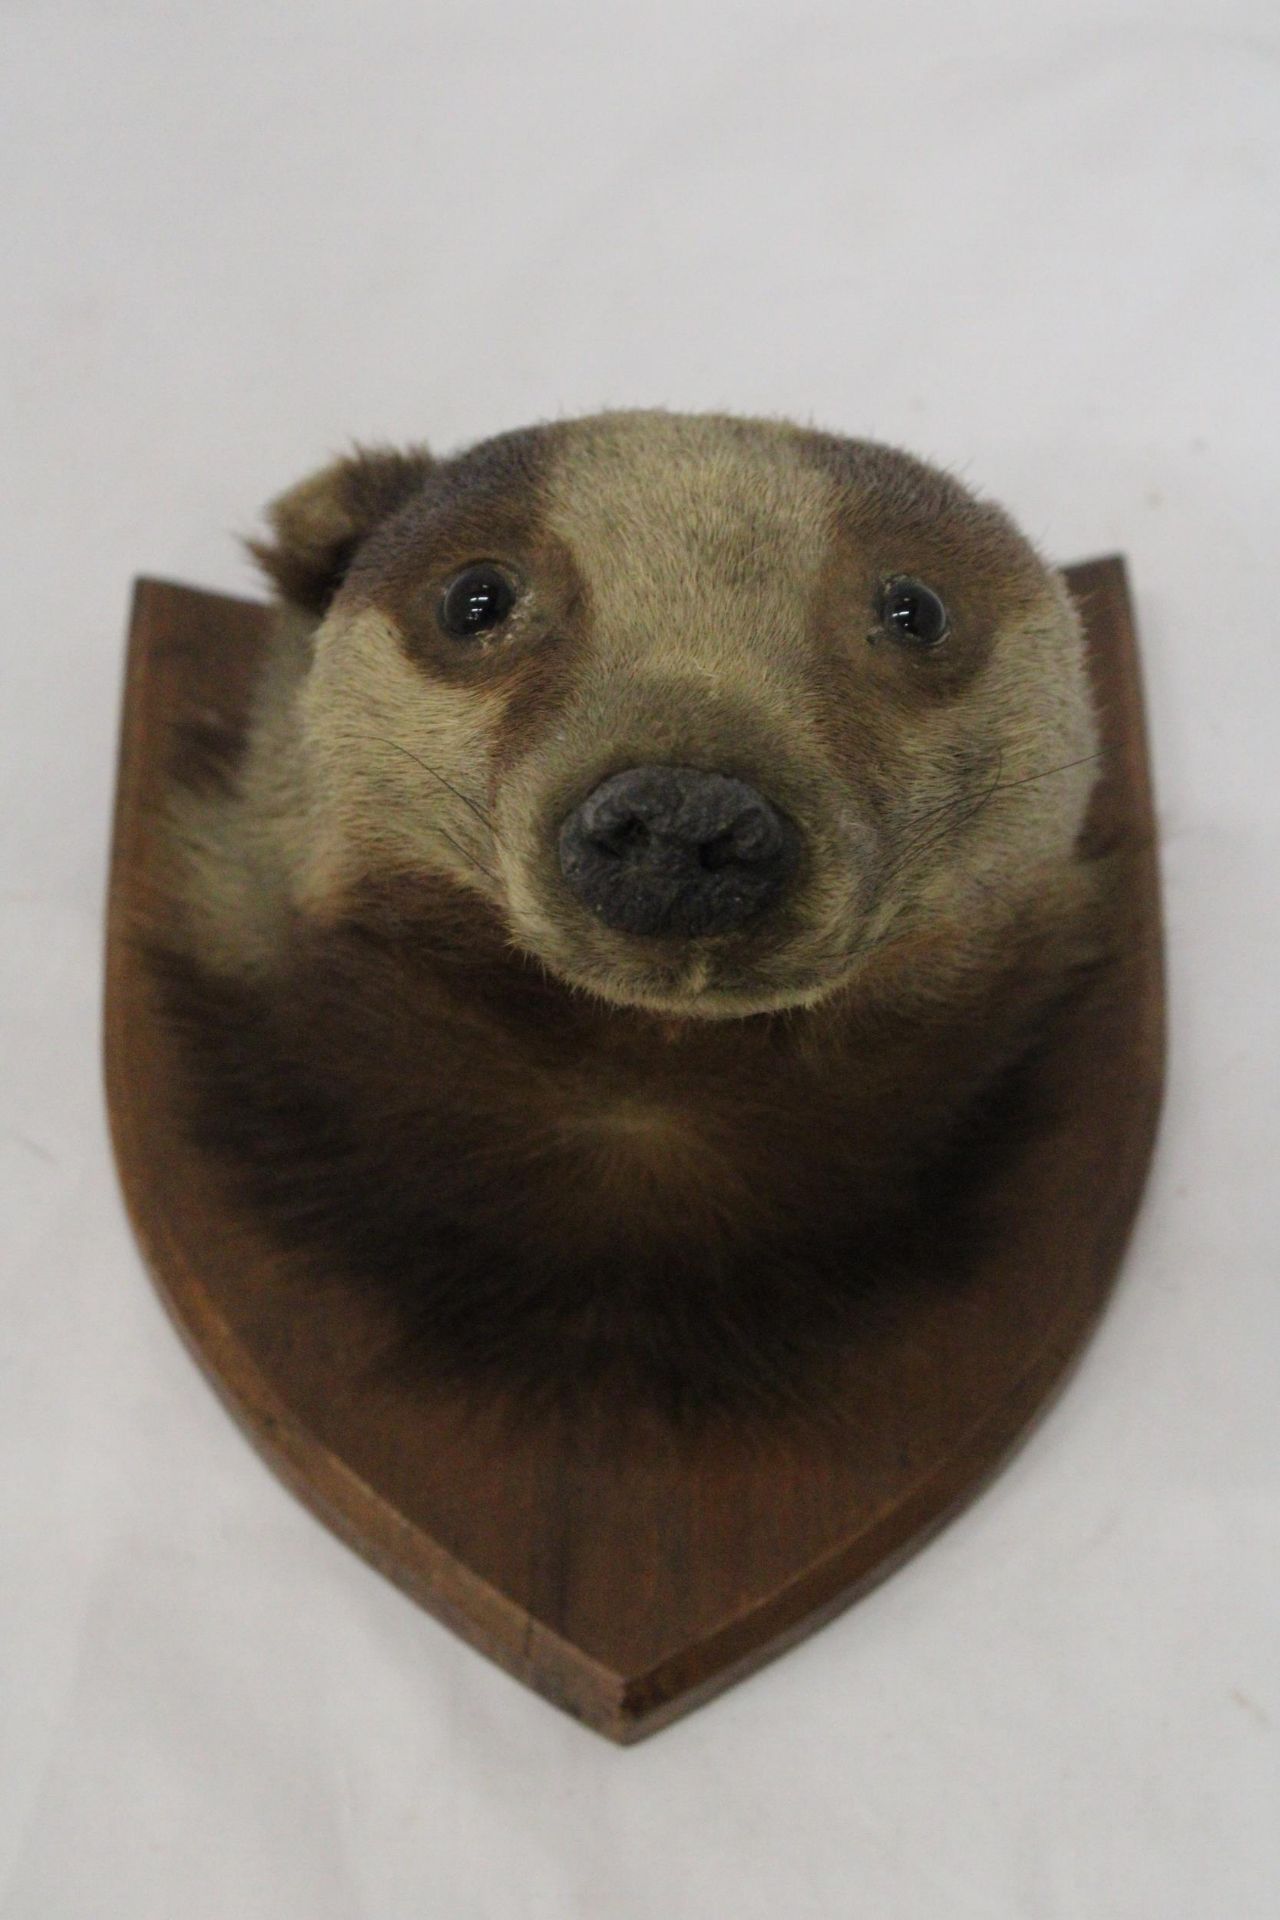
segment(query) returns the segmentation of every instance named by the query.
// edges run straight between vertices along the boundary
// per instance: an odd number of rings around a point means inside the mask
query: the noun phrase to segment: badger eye
[[[493,563],[480,563],[464,569],[446,586],[438,611],[439,624],[453,638],[464,639],[479,635],[498,625],[508,616],[515,601],[515,588],[505,573]]]
[[[895,577],[885,584],[881,595],[880,615],[883,625],[897,637],[923,647],[937,646],[947,634],[949,623],[947,610],[941,598],[927,585],[908,577]]]

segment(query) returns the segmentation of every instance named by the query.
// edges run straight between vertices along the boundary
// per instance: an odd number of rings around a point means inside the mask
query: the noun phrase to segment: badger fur
[[[1098,754],[1080,627],[1066,589],[1001,511],[905,453],[779,422],[634,411],[508,433],[445,460],[423,451],[358,450],[278,499],[257,552],[279,600],[246,739],[220,784],[175,782],[169,831],[177,936],[152,957],[189,1069],[190,1121],[298,1272],[301,1313],[308,1274],[376,1296],[398,1353],[454,1379],[500,1382],[521,1397],[639,1399],[679,1414],[802,1395],[818,1367],[921,1286],[963,1285],[990,1175],[1034,1128],[1030,1066],[1099,948],[1098,868],[1081,843]]]

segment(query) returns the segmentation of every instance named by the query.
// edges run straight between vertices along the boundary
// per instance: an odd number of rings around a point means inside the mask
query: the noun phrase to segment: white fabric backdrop
[[[1280,22],[1272,0],[978,0],[971,5],[462,4],[177,5],[8,0],[3,85],[4,579],[0,916],[0,1446],[0,1912],[6,1920],[765,1920],[987,1920],[1268,1920],[1280,1911],[1276,1099],[1277,328],[1280,312]],[[98,1086],[100,924],[129,576],[144,570],[242,592],[252,580],[234,540],[266,498],[354,436],[459,443],[532,419],[609,403],[784,412],[902,443],[964,470],[1061,559],[1123,548],[1136,578],[1156,753],[1172,965],[1172,1080],[1157,1169],[1116,1302],[1065,1399],[982,1501],[887,1586],[766,1672],[635,1751],[615,1751],[491,1668],[362,1566],[276,1485],[201,1384],[153,1299],[116,1195]]]

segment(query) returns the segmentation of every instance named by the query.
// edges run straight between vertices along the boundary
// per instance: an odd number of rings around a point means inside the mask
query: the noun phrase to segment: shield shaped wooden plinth
[[[264,607],[151,580],[137,586],[126,680],[108,934],[105,1063],[115,1151],[133,1222],[161,1295],[204,1370],[270,1463],[323,1520],[416,1599],[514,1674],[606,1735],[627,1742],[661,1726],[795,1642],[893,1568],[981,1486],[1047,1401],[1085,1340],[1110,1288],[1146,1176],[1161,1092],[1163,1004],[1157,868],[1138,666],[1122,561],[1111,557],[1067,570],[1085,619],[1104,732],[1104,771],[1090,826],[1125,865],[1117,960],[1043,1064],[1056,1116],[986,1198],[998,1230],[963,1288],[921,1289],[906,1319],[870,1331],[842,1361],[819,1420],[664,1434],[658,1425],[602,1448],[564,1419],[519,1423],[427,1380],[375,1377],[350,1363],[360,1346],[361,1300],[321,1283],[305,1316],[280,1280],[277,1257],[178,1124],[177,1062],[140,955],[140,940],[165,925],[159,876],[158,805],[180,728],[238,735],[264,634]]]

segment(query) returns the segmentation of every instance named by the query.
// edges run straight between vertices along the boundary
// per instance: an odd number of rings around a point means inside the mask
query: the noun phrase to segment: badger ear
[[[389,448],[360,448],[296,485],[273,502],[265,514],[273,539],[246,541],[246,545],[281,596],[288,602],[311,613],[324,613],[341,583],[360,544],[380,524],[407,502],[423,483],[436,463],[424,447],[402,451]]]

